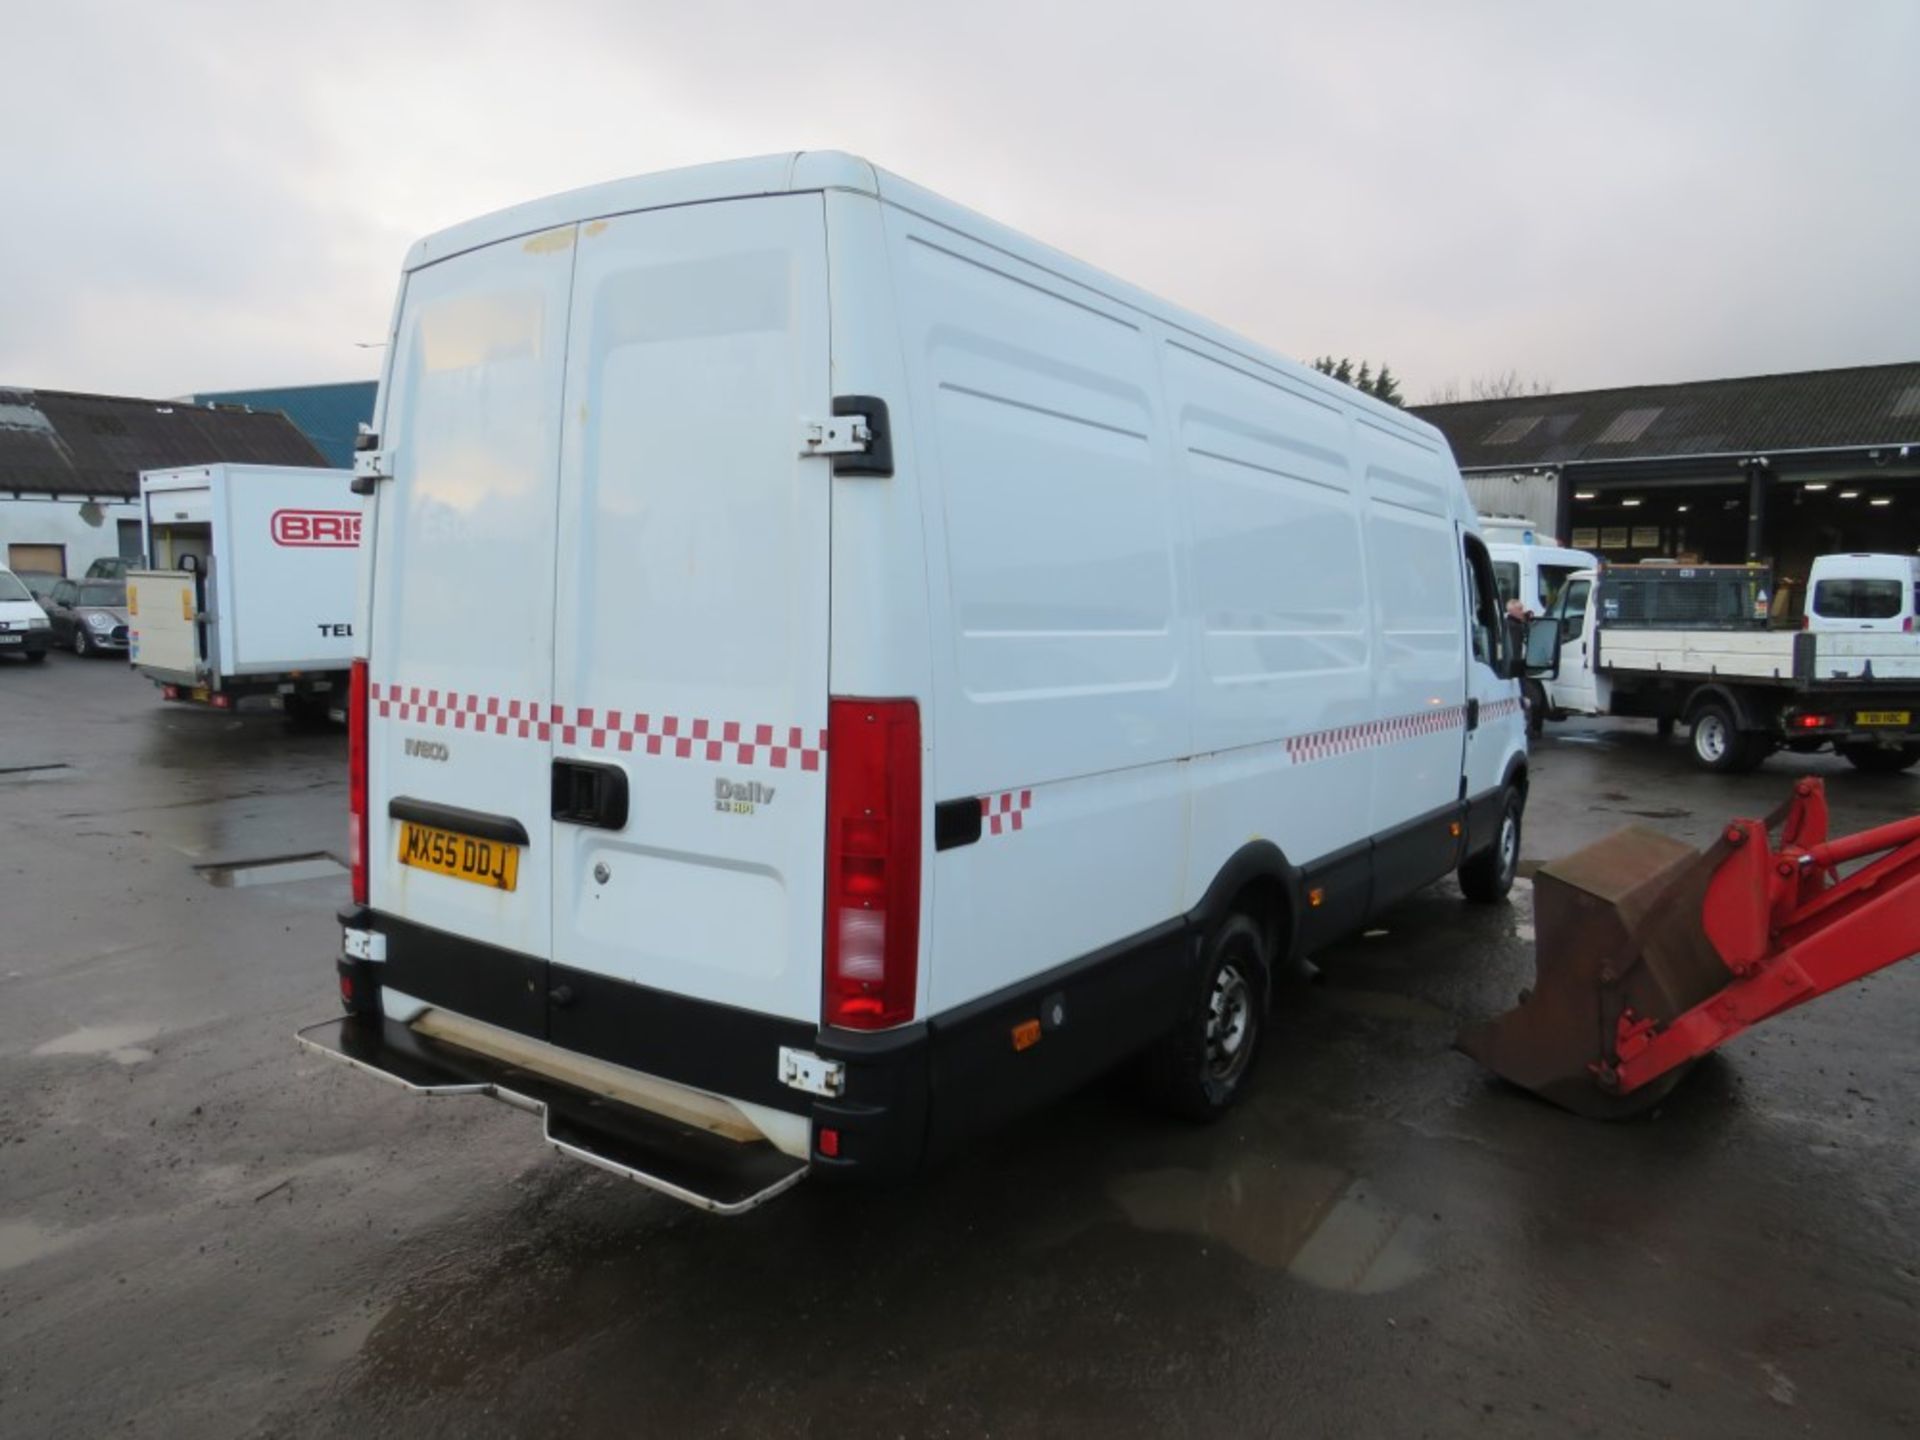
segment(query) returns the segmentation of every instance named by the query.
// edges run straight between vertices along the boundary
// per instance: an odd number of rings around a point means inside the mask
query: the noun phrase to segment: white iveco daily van
[[[425,1093],[491,1093],[544,1114],[548,1139],[564,1151],[717,1211],[745,1210],[807,1174],[893,1176],[1137,1053],[1171,1105],[1203,1118],[1235,1099],[1259,1046],[1272,975],[1415,889],[1457,870],[1470,898],[1499,898],[1513,879],[1528,777],[1513,648],[1458,471],[1435,429],[849,156],[803,152],[608,183],[478,219],[418,243],[407,260],[377,409],[355,482],[367,499],[351,743],[353,891],[339,976],[347,1015],[304,1032],[309,1044]]]

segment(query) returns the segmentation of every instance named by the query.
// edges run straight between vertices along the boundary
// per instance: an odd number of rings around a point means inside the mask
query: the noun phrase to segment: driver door
[[[1589,613],[1594,580],[1587,575],[1566,581],[1551,613],[1561,629],[1561,659],[1558,677],[1543,681],[1551,704],[1558,710],[1586,714],[1599,713],[1597,681],[1593,666],[1591,626]]]

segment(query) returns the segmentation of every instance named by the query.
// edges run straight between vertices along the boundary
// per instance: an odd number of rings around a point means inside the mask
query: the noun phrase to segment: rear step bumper
[[[301,1045],[424,1096],[486,1095],[543,1117],[545,1137],[558,1151],[693,1205],[725,1216],[751,1210],[795,1185],[808,1173],[808,1162],[784,1154],[767,1141],[739,1142],[564,1085],[519,1067],[420,1035],[405,1025],[383,1017],[349,1015],[308,1027],[296,1033]]]

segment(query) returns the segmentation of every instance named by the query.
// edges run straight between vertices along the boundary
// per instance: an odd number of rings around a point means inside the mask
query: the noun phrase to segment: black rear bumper
[[[383,1023],[383,989],[579,1054],[720,1097],[808,1118],[811,1172],[819,1179],[902,1180],[985,1129],[1077,1088],[1162,1035],[1190,999],[1198,957],[1194,927],[1181,918],[928,1020],[872,1034],[819,1026],[643,986],[537,959],[370,910],[343,912],[343,924],[384,936],[385,961],[339,960],[348,1010],[364,1027],[349,1034],[386,1036],[386,1056],[412,1054],[391,1037],[397,1028],[411,1046],[434,1044],[401,1026]],[[841,1066],[842,1089],[831,1097],[792,1088],[781,1076],[782,1048],[810,1053]]]

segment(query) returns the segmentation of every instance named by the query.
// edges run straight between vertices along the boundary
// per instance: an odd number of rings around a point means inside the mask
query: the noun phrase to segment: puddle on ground
[[[389,1308],[386,1304],[373,1305],[370,1301],[366,1307],[327,1324],[312,1337],[307,1346],[308,1355],[317,1364],[329,1367],[343,1365],[356,1357]]]
[[[221,888],[229,888],[335,878],[346,875],[348,868],[332,856],[323,852],[309,853],[250,861],[199,865],[194,868],[208,883]]]
[[[1431,1003],[1412,996],[1379,991],[1325,987],[1320,995],[1331,1008],[1345,1012],[1383,1019],[1452,1026],[1459,1024],[1459,1017]]]
[[[1132,1224],[1151,1231],[1181,1233],[1226,1244],[1248,1260],[1322,1289],[1349,1294],[1377,1294],[1397,1289],[1424,1275],[1433,1225],[1402,1212],[1377,1196],[1369,1183],[1333,1166],[1265,1161],[1214,1172],[1175,1168],[1138,1172],[1117,1178],[1109,1192]]]
[[[53,1254],[71,1244],[75,1238],[72,1234],[60,1232],[31,1219],[23,1218],[0,1219],[0,1272],[20,1267]]]
[[[144,1047],[144,1042],[151,1040],[161,1032],[162,1027],[156,1024],[126,1023],[122,1024],[84,1027],[35,1047],[30,1053],[35,1057],[64,1056],[68,1055],[91,1056],[104,1055],[122,1065],[131,1066],[154,1058],[154,1052]]]

